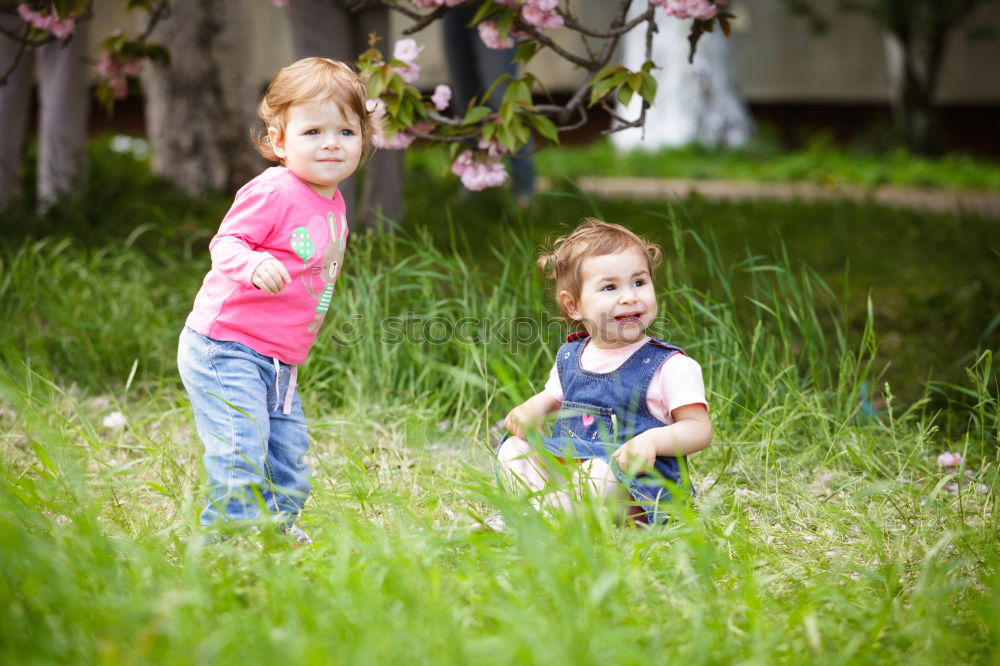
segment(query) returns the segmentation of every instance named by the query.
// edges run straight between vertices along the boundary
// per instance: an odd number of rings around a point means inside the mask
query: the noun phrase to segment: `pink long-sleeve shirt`
[[[270,167],[237,191],[234,202],[210,244],[212,266],[205,278],[186,322],[187,326],[210,338],[241,343],[259,353],[291,365],[300,365],[304,362],[328,307],[336,279],[342,266],[348,232],[345,205],[339,190],[332,200],[320,196],[285,167]],[[279,294],[270,295],[254,286],[251,281],[253,273],[262,262],[270,258],[276,259],[284,265],[292,279]]]

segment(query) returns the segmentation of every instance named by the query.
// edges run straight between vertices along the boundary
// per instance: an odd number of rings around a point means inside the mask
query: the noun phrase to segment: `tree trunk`
[[[655,100],[647,112],[645,127],[628,129],[611,135],[613,143],[621,149],[675,147],[695,143],[716,147],[735,147],[745,144],[752,132],[752,122],[738,86],[734,62],[728,42],[719,30],[704,34],[699,41],[693,63],[688,64],[690,20],[680,20],[661,14],[657,18],[659,32],[654,36],[651,58],[658,66],[653,72],[658,84]],[[646,59],[645,32],[633,29],[623,40],[623,64],[633,71],[638,70]],[[636,94],[627,109],[619,109],[630,120],[639,116],[641,100]],[[630,15],[646,11],[647,1],[634,2]]]
[[[152,38],[168,47],[171,55],[170,66],[151,65],[145,80],[147,95],[146,113],[148,130],[153,150],[153,168],[189,193],[197,195],[211,190],[234,191],[262,168],[263,163],[249,139],[249,132],[254,122],[256,95],[246,74],[244,63],[249,42],[249,21],[244,3],[221,0],[172,0],[169,16],[158,25]]]
[[[929,34],[921,34],[916,25],[908,25],[907,29],[884,33],[883,37],[890,90],[890,101],[900,134],[908,148],[914,153],[927,155],[934,153],[937,147],[934,117],[934,94],[945,47],[945,34],[934,26],[927,26]]]

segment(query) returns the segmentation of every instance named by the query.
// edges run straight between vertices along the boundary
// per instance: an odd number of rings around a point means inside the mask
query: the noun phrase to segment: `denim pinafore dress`
[[[642,508],[649,524],[664,524],[668,518],[661,505],[671,499],[671,493],[665,481],[684,487],[679,461],[676,457],[657,456],[654,464],[655,472],[633,476],[626,475],[611,455],[617,448],[637,435],[649,429],[666,425],[652,415],[647,404],[648,388],[658,369],[673,355],[685,352],[653,337],[616,369],[607,373],[591,372],[583,369],[580,362],[583,349],[589,338],[584,332],[570,336],[558,352],[556,364],[564,399],[557,415],[552,437],[542,437],[546,452],[567,460],[603,459],[608,462],[612,470]]]

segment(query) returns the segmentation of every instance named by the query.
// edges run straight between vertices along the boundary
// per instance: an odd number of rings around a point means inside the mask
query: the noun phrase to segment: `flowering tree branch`
[[[157,23],[169,13],[169,0],[124,0],[128,10],[144,10],[148,18],[145,28],[138,37],[128,38],[117,31],[101,43],[101,51],[93,65],[100,76],[96,96],[109,107],[115,99],[125,98],[130,82],[134,83],[141,71],[143,60],[167,62],[170,56],[163,47],[150,41],[150,36]],[[53,42],[66,40],[72,37],[78,25],[92,18],[94,0],[34,0],[20,1],[0,0],[0,13],[19,16],[20,24],[17,30],[0,29],[0,34],[20,45],[12,61],[0,77],[0,86],[4,85],[28,51]]]
[[[572,10],[572,3],[562,0],[384,0],[370,0],[405,15],[414,22],[403,33],[411,36],[444,16],[450,7],[464,3],[478,9],[471,23],[486,46],[495,49],[517,47],[515,60],[527,66],[536,55],[546,49],[585,72],[584,80],[562,105],[551,100],[535,105],[532,92],[538,80],[528,71],[515,78],[501,77],[465,109],[450,108],[438,85],[433,96],[425,98],[414,85],[421,70],[415,61],[422,48],[412,38],[397,42],[392,61],[386,61],[373,38],[370,49],[359,58],[359,67],[369,82],[369,95],[380,100],[379,111],[385,114],[385,136],[378,139],[384,148],[406,148],[415,138],[448,144],[454,159],[453,170],[466,187],[473,190],[502,183],[506,176],[500,158],[504,155],[521,154],[528,144],[558,143],[559,134],[578,128],[589,121],[589,109],[597,106],[613,120],[606,133],[644,125],[648,108],[656,94],[656,82],[651,73],[652,38],[663,16],[679,19],[692,18],[691,58],[701,35],[718,25],[728,36],[730,15],[720,10],[727,0],[650,0],[648,9],[628,18],[632,0],[619,0],[609,26],[597,29],[583,24]],[[633,29],[646,30],[646,61],[637,72],[612,62],[621,38]],[[553,38],[549,31],[559,27],[579,34],[584,53],[575,52]],[[615,104],[626,105],[637,94],[643,101],[638,117],[625,118]],[[503,85],[503,95],[498,105],[488,105],[492,91]],[[592,40],[602,41],[594,48]]]
[[[606,133],[644,125],[648,108],[656,94],[656,82],[652,74],[652,38],[659,20],[693,18],[690,40],[692,57],[699,37],[717,24],[728,35],[728,15],[721,10],[728,0],[649,0],[648,8],[629,18],[632,0],[618,0],[609,25],[601,27],[586,26],[574,13],[572,0],[359,0],[354,8],[380,5],[404,15],[412,22],[403,32],[413,36],[461,4],[477,9],[471,24],[488,49],[516,48],[515,60],[526,67],[519,77],[502,76],[464,109],[453,107],[449,86],[439,85],[427,96],[415,84],[421,72],[416,61],[423,47],[410,37],[397,42],[391,60],[378,49],[378,36],[371,37],[368,51],[359,56],[357,66],[368,82],[371,109],[384,116],[385,133],[375,138],[383,149],[404,149],[416,139],[448,145],[453,155],[453,170],[467,188],[476,189],[501,184],[507,177],[500,157],[523,153],[527,147],[559,142],[559,135],[588,123],[590,108],[599,107],[612,119]],[[169,61],[167,50],[149,40],[153,27],[169,13],[169,0],[124,0],[127,9],[147,12],[147,27],[138,37],[128,38],[118,32],[105,39],[94,67],[101,77],[97,96],[107,105],[126,95],[147,59],[164,63]],[[91,17],[93,0],[0,0],[0,12],[19,14],[24,24],[16,33],[3,33],[23,45],[20,53],[0,80],[2,86],[26,50],[71,35],[76,23]],[[550,98],[536,104],[537,79],[528,69],[533,58],[545,49],[584,71],[583,81],[564,104]],[[646,31],[646,62],[636,72],[613,62],[621,38],[632,30]],[[578,35],[583,51],[578,52],[553,38],[550,31],[558,27]],[[635,118],[624,117],[616,105],[627,105],[636,94],[644,101]],[[493,91],[502,90],[498,104],[489,104]],[[293,0],[271,0],[279,8]]]

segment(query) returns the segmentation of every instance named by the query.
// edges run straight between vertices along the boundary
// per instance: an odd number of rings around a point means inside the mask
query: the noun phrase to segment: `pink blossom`
[[[488,48],[496,50],[510,48],[514,45],[513,39],[509,36],[503,39],[500,38],[499,32],[495,23],[491,21],[482,21],[477,26],[481,40]]]
[[[937,461],[938,465],[942,467],[959,467],[962,463],[962,454],[955,452],[947,452],[938,456]]]
[[[472,150],[467,150],[459,155],[453,164],[451,169],[454,174],[460,177],[463,186],[472,191],[478,191],[491,187],[499,186],[506,181],[508,176],[505,169],[498,156],[494,157],[482,153],[476,154]]]
[[[125,99],[128,95],[128,88],[127,79],[123,78],[112,78],[107,81],[115,99]]]
[[[416,64],[410,64],[404,68],[394,68],[394,71],[398,73],[407,84],[412,84],[418,79],[422,68]]]
[[[701,20],[712,20],[718,12],[718,7],[726,4],[726,0],[720,0],[716,2],[709,0],[649,0],[653,6],[662,6],[667,14],[676,18],[693,18]]]
[[[441,84],[436,87],[432,96],[431,97],[431,101],[438,111],[444,111],[448,106],[452,97],[452,92],[449,86]]]
[[[427,120],[420,120],[413,126],[407,129],[411,131],[422,134],[430,134],[435,128],[435,124]]]
[[[558,7],[558,0],[526,0],[521,12],[523,20],[528,24],[539,28],[546,29],[559,27],[564,24],[564,19],[556,11]]]
[[[373,141],[377,147],[390,150],[401,150],[409,147],[416,137],[408,131],[424,134],[431,132],[434,127],[433,123],[423,120],[404,131],[398,131],[390,139],[386,139],[384,132],[378,129],[373,137]]]
[[[102,410],[108,408],[111,403],[109,398],[105,396],[100,396],[93,398],[88,402],[88,406],[94,409]]]
[[[716,5],[710,0],[689,0],[688,5],[688,12],[690,17],[701,20],[709,20],[714,18],[718,12]]]
[[[49,15],[33,11],[26,3],[20,3],[17,7],[18,13],[23,20],[36,28],[50,33],[58,39],[64,39],[72,34],[75,30],[75,16],[71,14],[61,19],[54,9]]]
[[[113,411],[104,417],[102,421],[103,427],[111,429],[118,429],[123,427],[127,424],[127,419],[121,412]]]
[[[138,60],[131,60],[123,59],[107,51],[104,51],[99,54],[95,69],[101,75],[108,78],[122,76],[140,76],[142,69],[142,62]]]
[[[444,6],[453,7],[459,5],[466,0],[412,0],[415,6],[425,9],[428,8],[434,8]]]
[[[415,60],[423,49],[424,47],[412,39],[404,39],[397,42],[394,49],[393,59],[404,63],[406,67],[395,67],[394,71],[400,74],[404,81],[409,84],[414,83],[419,77],[421,70],[420,66],[415,64]]]
[[[402,150],[408,148],[416,138],[402,131],[398,131],[390,138],[386,140],[383,133],[382,137],[376,136],[376,145],[381,148],[389,150]]]
[[[809,486],[809,489],[814,492],[821,492],[829,488],[830,483],[833,478],[832,474],[827,473],[819,475]]]
[[[412,65],[424,47],[412,39],[403,39],[396,42],[394,49],[393,58],[403,62],[408,65]]]
[[[496,159],[509,153],[508,149],[497,141],[490,141],[480,140],[477,145],[480,151],[484,151],[490,159]]]
[[[272,0],[272,4],[276,7],[281,8],[287,7],[291,0]]]
[[[122,99],[126,97],[128,92],[127,77],[137,77],[142,71],[142,62],[137,60],[125,60],[107,51],[102,51],[99,55],[95,67],[96,72],[105,78],[116,99]]]
[[[525,23],[539,28],[546,29],[560,27],[564,24],[564,19],[559,14],[551,14],[531,5],[525,5],[522,9],[522,17]]]

